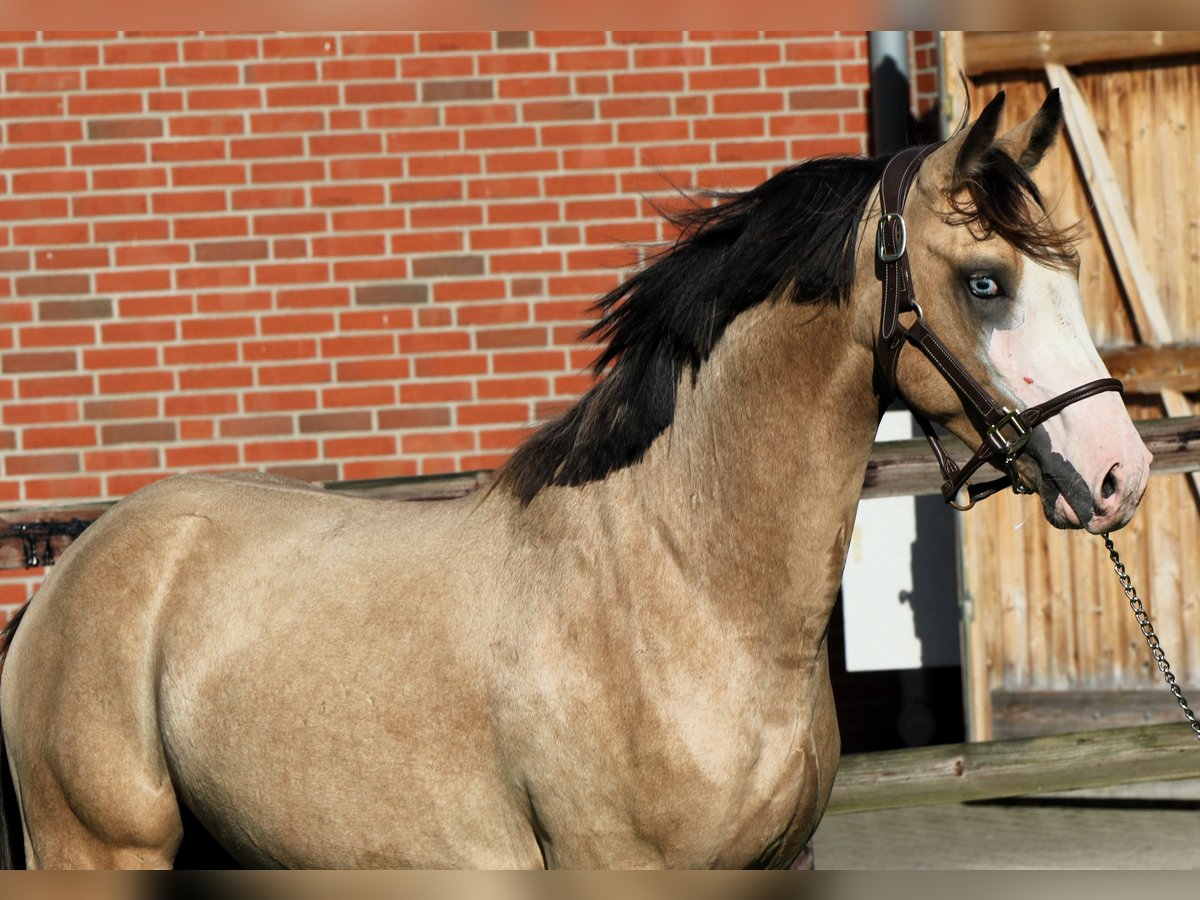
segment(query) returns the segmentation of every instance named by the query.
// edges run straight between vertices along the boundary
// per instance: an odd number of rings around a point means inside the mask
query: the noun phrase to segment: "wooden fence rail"
[[[1126,784],[1200,777],[1200,746],[1185,723],[1174,723],[1020,739],[960,744],[847,755],[841,760],[827,814],[960,802]]]
[[[87,525],[109,508],[115,501],[101,502],[0,512],[0,569],[28,568],[53,561]],[[924,439],[879,442],[874,446],[865,477],[862,496],[866,498],[939,494],[942,479]],[[409,500],[436,500],[468,495],[487,482],[489,474],[483,471],[444,476],[336,482],[326,483],[325,488],[336,492],[369,497]],[[1138,421],[1135,425],[1154,457],[1152,472],[1157,475],[1189,472],[1200,469],[1200,416]],[[966,448],[954,438],[946,441],[948,451],[961,460],[970,456]]]

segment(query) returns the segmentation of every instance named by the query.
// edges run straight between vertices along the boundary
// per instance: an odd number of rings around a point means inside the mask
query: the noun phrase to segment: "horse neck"
[[[651,540],[660,540],[690,584],[684,602],[715,604],[721,616],[745,629],[756,624],[795,650],[799,639],[815,649],[823,637],[836,596],[879,411],[879,401],[872,388],[873,355],[854,339],[852,307],[768,302],[736,318],[694,381],[689,371],[681,379],[674,423],[652,446],[642,462],[608,479],[614,500],[638,508],[644,544],[634,551],[644,553]]]

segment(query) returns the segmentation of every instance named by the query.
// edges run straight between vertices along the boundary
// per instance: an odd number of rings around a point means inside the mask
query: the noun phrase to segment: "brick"
[[[565,76],[539,76],[537,77],[506,77],[498,79],[499,97],[505,99],[516,99],[559,96],[565,96],[571,94],[571,79]]]
[[[525,403],[494,403],[466,404],[458,406],[456,410],[456,421],[459,426],[505,423],[523,423],[529,421],[529,406]]]
[[[473,74],[475,66],[473,55],[443,55],[424,57],[413,57],[402,59],[400,63],[401,79],[412,79],[445,78],[451,76],[464,76]]]
[[[288,309],[347,306],[350,302],[350,294],[349,289],[343,286],[333,287],[308,287],[292,289],[281,289],[276,291],[276,306],[281,309]]]
[[[137,270],[130,269],[114,272],[99,272],[96,276],[96,290],[105,293],[120,293],[167,290],[172,287],[171,271],[167,269],[149,269]]]
[[[300,433],[312,433],[358,431],[367,431],[371,429],[373,415],[368,411],[349,412],[323,413],[304,415],[299,416],[299,427]]]
[[[482,274],[484,270],[484,260],[482,256],[474,255],[427,257],[415,259],[412,264],[413,275],[418,278],[429,277],[461,277]]]
[[[233,342],[193,343],[192,342],[167,346],[162,349],[164,364],[170,366],[185,366],[203,365],[238,362],[240,356],[238,344]]]
[[[432,381],[428,382],[404,384],[400,385],[399,394],[400,402],[404,404],[441,403],[469,400],[473,399],[473,386],[471,381]]]
[[[249,418],[224,419],[219,424],[219,431],[221,436],[227,438],[236,438],[290,435],[294,433],[294,419],[290,416],[278,415],[276,416],[257,416]]]
[[[9,425],[20,425],[72,422],[79,420],[79,407],[77,402],[67,401],[53,403],[43,401],[35,404],[22,405],[8,404],[3,409],[3,421]]]
[[[612,123],[598,123],[592,125],[544,126],[540,129],[541,141],[544,146],[553,147],[587,144],[607,144],[612,142],[614,131]]]
[[[179,388],[184,391],[197,390],[239,388],[250,387],[254,381],[254,371],[248,366],[227,366],[198,369],[182,370],[178,373]]]
[[[429,303],[429,288],[427,284],[407,283],[392,284],[360,285],[355,288],[354,301],[356,305],[413,304]]]
[[[591,119],[596,118],[596,105],[594,101],[588,100],[566,100],[562,101],[548,101],[528,102],[523,105],[523,113],[525,121],[532,122]]]
[[[494,275],[502,275],[509,272],[551,271],[555,272],[563,270],[563,255],[555,251],[542,253],[493,253],[487,263]]]
[[[315,441],[292,440],[288,441],[255,442],[247,443],[244,447],[244,454],[246,462],[251,463],[288,460],[308,460],[317,456],[318,446]]]
[[[102,443],[106,445],[133,443],[161,443],[176,440],[176,424],[172,421],[145,421],[103,425],[100,430]]]
[[[390,385],[372,385],[351,387],[329,388],[322,392],[322,405],[326,408],[369,407],[389,406],[395,403],[396,390]]]
[[[556,222],[560,220],[561,213],[559,204],[554,202],[535,202],[531,203],[497,203],[489,205],[487,209],[487,221],[489,225],[533,222]]]
[[[83,94],[67,95],[67,111],[69,115],[77,116],[130,114],[143,113],[145,109],[142,95],[138,93],[106,93],[102,94]]]
[[[456,318],[457,324],[464,327],[468,327],[481,324],[493,324],[525,322],[529,321],[529,309],[526,304],[507,302],[499,304],[483,304],[457,309]]]
[[[394,234],[389,241],[392,254],[403,254],[447,252],[459,251],[463,249],[463,235],[461,231],[420,231],[422,232]],[[470,221],[458,222],[452,221],[443,224],[478,224],[483,212],[477,208],[471,211]],[[452,219],[456,219],[461,212],[461,208],[456,207],[446,210]],[[380,248],[377,254],[382,253],[384,248]]]
[[[221,89],[197,89],[189,91],[187,95],[187,110],[249,109],[260,108],[263,104],[262,90],[255,88],[223,88]]]
[[[100,479],[92,477],[76,477],[78,478],[33,479],[26,481],[24,487],[26,499],[34,501],[51,501],[78,498],[93,498],[100,495]]]
[[[83,454],[85,471],[113,471],[157,468],[160,464],[160,451],[156,448],[133,448],[129,449],[89,451]]]
[[[406,429],[443,427],[451,424],[450,408],[446,406],[411,406],[392,409],[382,410],[377,413],[379,428],[401,430]]]
[[[7,97],[0,99],[0,116],[7,120],[18,118],[41,118],[57,116],[63,114],[64,100],[60,96],[46,95],[42,96],[27,96]]]
[[[168,447],[165,450],[165,459],[167,467],[190,470],[234,467],[240,462],[238,446],[215,444],[199,444],[201,445]]]
[[[46,296],[87,294],[91,292],[91,277],[85,274],[62,275],[34,275],[16,278],[16,292],[18,296]]]
[[[74,452],[60,452],[23,455],[6,454],[4,458],[4,469],[6,476],[11,478],[35,475],[69,474],[81,471],[81,462],[79,454]]]
[[[162,69],[164,83],[168,86],[181,87],[237,85],[241,78],[241,69],[235,64],[219,64],[203,65],[190,64],[182,66],[167,66]]]
[[[175,377],[173,373],[161,370],[156,371],[122,372],[106,373],[99,376],[100,391],[104,394],[113,394],[159,392],[169,392],[175,390]]]
[[[609,119],[654,117],[659,118],[664,118],[670,115],[671,105],[670,99],[666,97],[634,97],[628,98],[605,100],[600,102],[600,114],[602,118]]]
[[[296,81],[316,81],[318,73],[317,63],[310,61],[299,61],[283,63],[248,63],[243,66],[243,77],[246,84],[251,84]]]
[[[287,110],[289,111],[256,113],[250,116],[251,130],[255,134],[262,133],[308,132],[323,130],[325,122],[325,114],[315,110]]]
[[[536,171],[552,171],[557,169],[558,156],[554,151],[535,151],[531,152],[489,153],[486,158],[488,174],[501,173]]]
[[[236,260],[254,260],[267,258],[269,251],[268,241],[263,240],[241,240],[235,241],[203,242],[194,245],[195,258],[197,262],[224,262]]]
[[[323,338],[320,343],[322,356],[328,358],[382,355],[392,355],[395,351],[395,339],[390,335],[362,335],[327,337]]]
[[[334,106],[339,102],[338,87],[331,85],[304,85],[306,86],[266,88],[266,95],[267,105],[272,108],[326,106]]]
[[[303,282],[321,282],[326,280],[328,276],[328,264],[321,262],[303,262],[271,265],[257,265],[254,270],[254,280],[256,284],[265,285],[272,285],[293,284]]]
[[[93,119],[86,122],[87,139],[97,141],[123,139],[161,137],[163,133],[163,124],[161,119],[151,118],[141,118],[139,119]]]
[[[338,361],[336,371],[338,384],[345,384],[351,382],[397,382],[412,376],[412,366],[407,359],[390,358],[388,359],[362,359]]]
[[[54,66],[73,67],[80,67],[98,64],[100,57],[98,46],[85,44],[75,45],[62,45],[52,46],[40,44],[23,47],[21,61],[23,66],[30,67]]]
[[[330,332],[334,330],[334,316],[329,313],[306,313],[302,314],[276,315],[264,317],[260,320],[263,335],[308,334],[321,334]]]
[[[424,330],[409,334],[400,334],[399,339],[399,352],[404,355],[427,353],[445,353],[453,351],[467,351],[471,349],[471,339],[469,334],[463,331],[433,331]]]
[[[23,429],[21,444],[23,450],[60,449],[94,446],[96,441],[96,427],[91,425],[75,425],[71,426],[54,426]]]
[[[418,454],[457,452],[475,449],[475,434],[468,432],[430,432],[403,435],[400,440],[403,453]]]
[[[79,71],[75,70],[47,71],[9,71],[4,82],[9,93],[26,92],[61,92],[79,90],[82,81]]]
[[[57,219],[66,218],[68,213],[67,201],[63,198],[32,198],[13,200],[0,200],[0,220],[7,222],[19,219]]]
[[[712,99],[714,114],[721,115],[748,112],[774,112],[784,109],[784,98],[777,93],[769,92],[743,92],[741,93],[715,95]]]
[[[11,144],[36,143],[55,143],[81,140],[83,132],[81,123],[76,119],[66,121],[11,122],[7,127],[7,141]]]
[[[550,383],[545,377],[523,377],[506,379],[490,378],[479,382],[477,386],[478,397],[482,400],[549,396],[550,390]]]
[[[92,173],[92,184],[94,189],[102,191],[130,189],[145,189],[165,186],[167,182],[167,174],[163,169],[139,166],[132,168],[110,168],[97,170]]]
[[[95,390],[94,378],[90,375],[72,375],[70,376],[24,377],[18,383],[19,396],[23,399],[33,399],[51,397],[64,397],[77,398],[93,394]]]
[[[84,418],[91,420],[98,420],[140,418],[156,417],[158,413],[158,400],[150,398],[138,398],[119,400],[99,400],[89,401],[84,404]]]
[[[242,344],[241,350],[243,359],[248,362],[278,361],[285,360],[307,360],[316,356],[317,348],[316,342],[312,340],[292,340],[290,341],[247,341]]]
[[[391,58],[369,58],[365,59],[324,59],[321,64],[321,78],[326,81],[369,80],[391,80],[397,77],[397,61]]]
[[[236,412],[239,407],[237,394],[209,394],[197,393],[167,397],[164,401],[164,414],[171,417],[210,416]]]
[[[112,369],[154,368],[159,365],[158,349],[154,347],[140,347],[136,348],[120,347],[100,347],[87,349],[84,354],[84,367],[89,370]]]
[[[113,305],[111,299],[103,298],[74,300],[42,300],[37,305],[39,321],[57,322],[75,320],[111,318],[113,314]]]
[[[322,483],[339,480],[338,467],[335,463],[320,464],[272,465],[264,467],[267,473],[307,482]]]
[[[253,233],[270,235],[285,234],[296,234],[325,231],[327,224],[326,214],[322,213],[297,213],[293,214],[276,214],[255,216],[253,222]]]

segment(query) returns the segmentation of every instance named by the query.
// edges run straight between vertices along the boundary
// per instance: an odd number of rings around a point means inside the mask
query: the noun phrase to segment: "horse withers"
[[[595,334],[607,343],[595,387],[518,449],[483,496],[429,504],[350,499],[277,477],[203,474],[169,478],[127,497],[86,531],[55,566],[11,637],[0,687],[3,735],[21,816],[6,825],[32,867],[170,867],[195,821],[242,865],[306,867],[497,867],[788,866],[802,853],[828,802],[840,751],[825,646],[874,430],[895,391],[916,411],[976,446],[998,434],[962,396],[968,380],[1011,410],[1026,410],[1106,373],[1083,323],[1071,235],[1053,226],[1029,174],[1062,126],[1055,93],[1033,118],[997,140],[1002,95],[947,143],[907,164],[903,210],[909,303],[895,315],[902,328],[935,331],[951,362],[881,342],[881,261],[900,251],[876,239],[885,159],[821,158],[788,168],[754,189],[683,214],[679,240],[601,301]],[[1149,458],[1116,392],[1106,391],[1079,401],[1000,450],[1017,488],[1037,492],[1053,524],[1101,533],[1127,523],[1147,482]]]

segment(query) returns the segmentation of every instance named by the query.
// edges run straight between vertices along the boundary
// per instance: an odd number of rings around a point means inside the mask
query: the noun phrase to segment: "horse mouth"
[[[1053,527],[1066,530],[1084,529],[1092,521],[1096,513],[1092,491],[1084,478],[1071,462],[1051,448],[1049,439],[1040,428],[1030,441],[1029,452],[1018,464],[1013,485],[1024,492],[1037,494],[1041,502],[1045,518]]]

